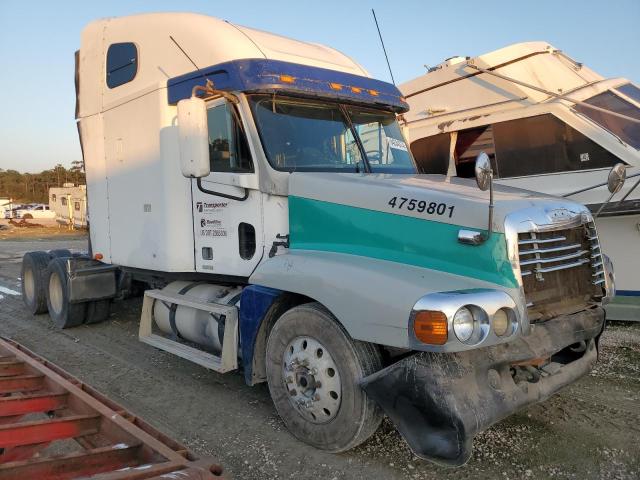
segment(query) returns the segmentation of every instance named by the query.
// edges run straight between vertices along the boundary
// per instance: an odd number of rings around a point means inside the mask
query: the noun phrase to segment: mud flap
[[[529,336],[516,339],[510,343],[457,353],[417,353],[363,379],[360,386],[386,413],[418,457],[448,466],[461,466],[471,458],[473,437],[493,424],[527,405],[545,400],[561,388],[573,382],[590,371],[597,359],[596,338],[601,332],[604,321],[602,308],[568,316],[560,317],[535,328]],[[568,346],[585,340],[586,347],[583,355],[567,363],[551,362],[547,371],[541,366],[539,377],[532,381],[513,380],[511,364],[539,358],[548,358]]]

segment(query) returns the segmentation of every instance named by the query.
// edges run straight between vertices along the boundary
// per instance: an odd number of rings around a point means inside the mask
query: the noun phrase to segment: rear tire
[[[23,301],[31,314],[41,314],[47,312],[46,288],[47,288],[47,266],[50,259],[49,254],[40,251],[26,253],[23,257],[21,273],[21,289]]]
[[[88,302],[87,307],[86,317],[85,324],[93,324],[102,322],[107,320],[110,313],[110,308],[111,302],[110,298],[105,300],[100,300]]]
[[[85,319],[87,303],[69,303],[69,288],[67,279],[66,262],[63,258],[54,258],[49,262],[48,269],[46,296],[49,313],[51,318],[58,327],[63,329],[81,325]]]
[[[68,257],[72,257],[72,254],[70,250],[66,249],[53,249],[55,250],[51,250],[48,252],[51,258]]]
[[[359,386],[359,381],[381,368],[380,350],[372,344],[353,340],[333,316],[319,303],[311,303],[292,308],[278,319],[269,335],[266,351],[266,370],[268,385],[276,410],[291,433],[299,439],[317,448],[333,452],[347,451],[365,441],[376,431],[382,420],[382,412]]]

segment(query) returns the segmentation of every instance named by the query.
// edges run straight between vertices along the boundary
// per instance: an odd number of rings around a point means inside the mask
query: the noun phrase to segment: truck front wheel
[[[382,419],[381,411],[359,386],[359,380],[381,368],[380,352],[374,345],[353,340],[326,309],[316,302],[292,308],[279,318],[269,335],[266,351],[266,372],[270,393],[278,413],[291,433],[302,441],[321,449],[334,452],[345,451],[362,443],[376,431]]]

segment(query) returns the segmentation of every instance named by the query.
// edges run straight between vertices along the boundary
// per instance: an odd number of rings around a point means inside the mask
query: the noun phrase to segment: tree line
[[[5,170],[0,168],[0,198],[10,198],[16,203],[48,203],[49,195],[49,188],[54,187],[61,187],[65,183],[73,183],[77,185],[85,184],[85,175],[82,161],[73,161],[69,169],[58,163],[54,168],[37,173],[21,173],[15,170]]]

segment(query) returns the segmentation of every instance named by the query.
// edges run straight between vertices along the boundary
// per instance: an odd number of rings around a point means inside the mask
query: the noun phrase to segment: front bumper
[[[529,335],[520,337],[512,342],[465,352],[451,353],[421,352],[408,357],[362,380],[361,386],[369,396],[375,400],[394,423],[416,455],[440,464],[462,466],[471,456],[474,435],[523,407],[546,399],[563,387],[575,381],[590,371],[597,360],[597,340],[604,327],[604,310],[598,307],[571,315],[563,316],[533,326]],[[565,363],[564,359],[554,357],[551,364],[532,369],[539,371],[535,381],[514,380],[510,370],[514,364],[549,358],[569,346],[584,341],[586,345],[584,354]]]

